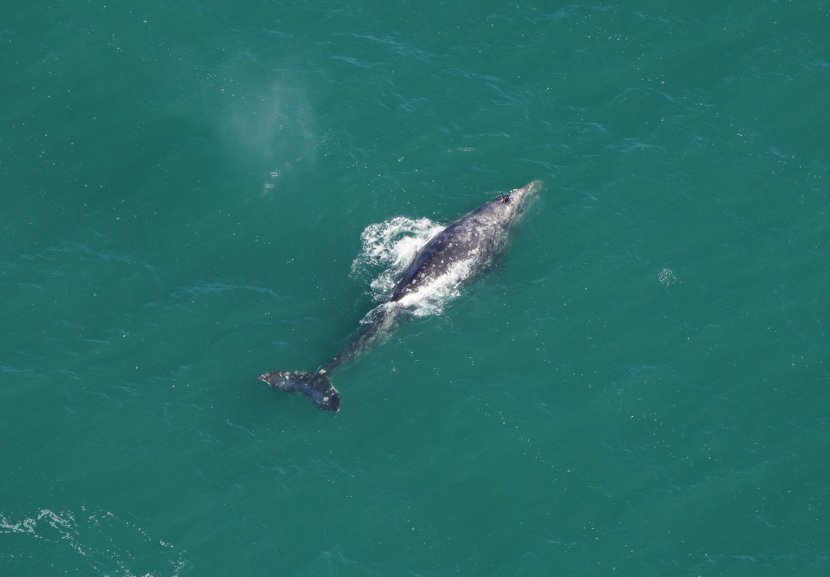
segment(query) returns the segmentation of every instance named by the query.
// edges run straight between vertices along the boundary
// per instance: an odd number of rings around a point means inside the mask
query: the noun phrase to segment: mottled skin
[[[524,187],[501,196],[458,219],[424,245],[416,255],[398,283],[389,299],[378,307],[373,321],[349,346],[328,363],[313,373],[279,371],[263,374],[259,378],[278,390],[286,392],[303,392],[318,408],[338,413],[341,403],[340,393],[331,385],[331,373],[341,365],[349,362],[359,353],[375,342],[395,325],[399,315],[446,278],[453,268],[464,265],[457,282],[461,283],[474,277],[490,263],[494,254],[503,248],[510,226],[519,220],[528,199],[542,189],[541,181],[534,181]]]

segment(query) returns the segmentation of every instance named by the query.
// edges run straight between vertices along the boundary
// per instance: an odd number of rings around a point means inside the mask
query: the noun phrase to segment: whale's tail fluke
[[[314,373],[287,371],[270,372],[262,375],[258,379],[267,383],[272,387],[278,390],[291,393],[302,392],[320,409],[336,413],[340,410],[341,400],[339,392],[333,387],[330,375],[324,368]]]

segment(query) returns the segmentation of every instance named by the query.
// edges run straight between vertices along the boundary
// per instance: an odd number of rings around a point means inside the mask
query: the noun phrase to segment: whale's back
[[[505,227],[502,223],[487,217],[486,205],[452,224],[422,247],[402,276],[389,300],[406,305],[411,301],[416,301],[435,294],[453,291],[487,265]]]

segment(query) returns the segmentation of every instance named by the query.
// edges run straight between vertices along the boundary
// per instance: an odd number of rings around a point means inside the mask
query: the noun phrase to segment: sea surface
[[[4,2],[0,10],[0,568],[2,577],[68,575],[159,577],[258,575],[383,576],[738,576],[830,576],[830,4],[824,1],[568,2],[134,0]],[[394,280],[396,255],[412,254],[426,233],[535,178],[546,184],[500,259],[476,282],[408,321],[383,344],[334,376],[344,402],[338,415],[318,410],[305,398],[272,390],[256,376],[274,370],[312,371],[340,351]]]

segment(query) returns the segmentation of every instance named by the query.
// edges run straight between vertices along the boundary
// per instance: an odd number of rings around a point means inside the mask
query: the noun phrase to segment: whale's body
[[[286,392],[303,392],[318,408],[337,413],[341,405],[340,393],[332,386],[331,375],[340,365],[348,363],[359,353],[371,345],[394,326],[398,318],[420,302],[442,292],[456,289],[481,272],[504,246],[510,228],[520,217],[529,198],[541,190],[542,182],[534,181],[524,187],[507,193],[467,214],[449,225],[421,248],[406,269],[388,300],[376,308],[371,323],[351,344],[333,359],[313,373],[282,371],[263,374],[259,378],[278,390]]]

